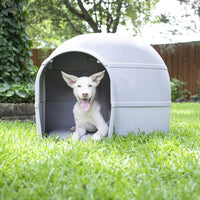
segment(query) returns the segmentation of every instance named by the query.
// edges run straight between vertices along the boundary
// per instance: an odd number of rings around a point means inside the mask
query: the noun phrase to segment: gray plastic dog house
[[[171,99],[169,75],[166,65],[156,51],[150,46],[132,37],[123,37],[117,34],[102,34],[96,33],[77,36],[67,41],[58,47],[42,64],[36,78],[35,105],[37,131],[41,137],[45,134],[49,135],[53,134],[68,138],[70,134],[70,128],[75,125],[72,111],[76,100],[74,96],[71,88],[67,86],[61,75],[61,71],[78,76],[89,76],[99,71],[106,70],[106,74],[97,89],[96,98],[101,104],[104,118],[109,124],[109,130],[108,135],[112,137],[113,131],[121,135],[126,135],[129,131],[150,133],[154,131],[160,131],[169,132],[170,122]]]

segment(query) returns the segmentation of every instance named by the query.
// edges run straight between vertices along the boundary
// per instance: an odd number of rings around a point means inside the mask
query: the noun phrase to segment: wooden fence
[[[31,57],[33,61],[33,64],[39,67],[40,67],[42,62],[52,53],[54,49],[33,49],[31,50],[32,54],[32,57]]]
[[[184,88],[189,90],[191,93],[193,95],[198,93],[200,89],[200,42],[192,42],[190,43],[181,43],[173,44],[159,45],[155,45],[153,46],[161,56],[163,59],[168,68],[169,73],[171,78],[176,78],[186,83],[185,87]]]
[[[156,45],[152,45],[155,49],[160,55],[163,59],[168,68],[169,72],[171,78],[176,78],[186,83],[185,87],[184,88],[189,90],[191,93],[193,95],[199,92],[200,88],[200,42],[192,42],[190,43],[186,43],[168,44]],[[49,56],[49,54],[54,50],[45,49],[47,50],[41,49],[32,49],[32,55],[33,53],[32,59],[35,65],[40,66],[42,61]]]

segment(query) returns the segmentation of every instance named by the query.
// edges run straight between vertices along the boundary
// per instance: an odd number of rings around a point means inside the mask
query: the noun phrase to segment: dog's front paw
[[[72,136],[72,139],[75,140],[79,140],[80,137],[78,133],[76,132],[74,132]]]
[[[101,135],[102,134],[96,133],[92,136],[92,140],[99,141],[104,137]]]

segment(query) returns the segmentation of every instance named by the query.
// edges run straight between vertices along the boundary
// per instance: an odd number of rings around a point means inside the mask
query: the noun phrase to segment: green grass
[[[36,126],[30,122],[23,123],[17,122],[6,122],[0,121],[0,199],[24,200],[27,199],[41,200],[46,199],[50,200],[69,199],[117,199],[121,200],[132,199],[144,200],[151,199],[165,200],[176,199],[200,200],[200,104],[186,103],[182,104],[172,104],[171,130],[169,134],[157,133],[148,136],[142,135],[116,136],[111,139],[107,138],[102,142],[75,142],[71,140],[65,141],[57,141],[54,139],[44,139],[40,141],[36,131]]]

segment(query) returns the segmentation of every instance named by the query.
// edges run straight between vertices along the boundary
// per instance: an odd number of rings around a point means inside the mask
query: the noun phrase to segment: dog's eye
[[[91,83],[90,85],[89,83],[88,87],[92,87]]]
[[[81,85],[77,85],[77,87],[81,88]]]

